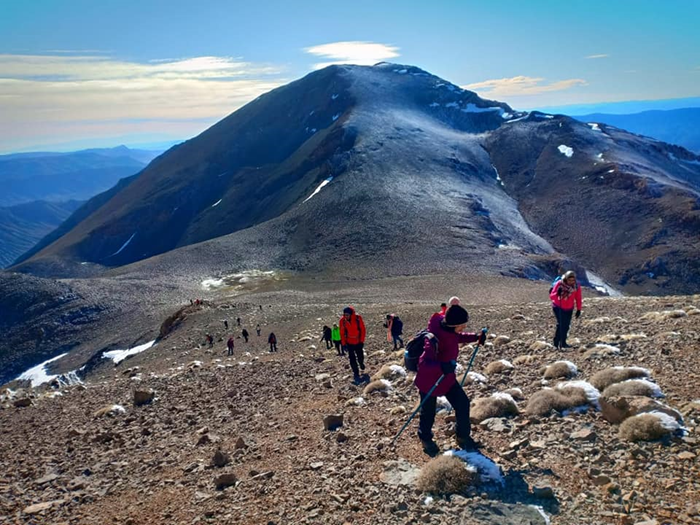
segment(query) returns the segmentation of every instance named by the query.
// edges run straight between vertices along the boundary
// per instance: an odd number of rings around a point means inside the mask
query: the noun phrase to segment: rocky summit
[[[590,292],[584,299],[584,315],[571,326],[570,349],[558,350],[549,345],[554,323],[542,284],[505,278],[450,281],[386,281],[321,291],[287,283],[286,289],[238,292],[190,306],[189,301],[164,320],[158,343],[136,352],[115,353],[91,363],[81,382],[54,381],[33,389],[20,382],[2,390],[0,406],[0,471],[0,515],[3,523],[138,524],[183,523],[297,524],[455,523],[472,524],[691,524],[700,520],[698,442],[697,348],[700,343],[700,296],[601,298]],[[483,448],[462,458],[470,474],[446,494],[442,468],[422,452],[414,421],[396,442],[392,441],[419,401],[417,392],[399,354],[386,339],[385,314],[396,313],[403,319],[405,336],[425,327],[429,317],[452,290],[469,309],[471,329],[489,326],[488,342],[478,352],[465,388],[473,404],[473,435]],[[350,300],[368,324],[366,372],[385,386],[370,391],[352,384],[348,361],[319,340],[323,325],[332,325]],[[454,448],[454,412],[442,401],[434,429],[441,452]],[[579,392],[577,405],[567,409],[534,403],[543,392]],[[460,350],[458,377],[465,373],[472,349],[468,344]],[[636,382],[655,387],[621,395],[619,385]],[[270,354],[266,336],[275,331],[279,352]],[[233,356],[227,356],[226,340],[235,335]],[[248,343],[239,334],[244,327],[251,333]],[[504,404],[489,404],[491,399],[510,400]]]

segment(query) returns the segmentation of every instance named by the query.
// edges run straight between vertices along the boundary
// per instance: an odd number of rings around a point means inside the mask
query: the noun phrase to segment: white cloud
[[[461,87],[469,90],[476,91],[482,96],[495,97],[518,96],[527,96],[538,95],[544,93],[567,90],[580,85],[587,85],[586,81],[582,79],[572,79],[562,80],[550,83],[544,83],[545,79],[525,76],[518,76],[514,77],[488,80],[481,82],[469,84]]]
[[[183,138],[202,130],[202,122],[213,123],[263,93],[284,83],[280,69],[265,64],[253,64],[229,57],[202,57],[162,60],[145,63],[121,61],[102,56],[0,55],[0,150],[34,144],[39,140],[78,139],[98,133],[101,137],[112,129],[126,135],[129,130],[155,132],[160,128],[164,131],[191,129]]]
[[[596,54],[592,55],[589,55],[583,58],[588,59],[598,59],[607,58],[610,56],[607,54]]]
[[[378,43],[357,41],[346,41],[326,44],[305,48],[304,52],[323,58],[325,62],[313,64],[314,69],[320,69],[329,65],[336,64],[372,65],[376,63],[400,56],[398,47],[390,45]]]

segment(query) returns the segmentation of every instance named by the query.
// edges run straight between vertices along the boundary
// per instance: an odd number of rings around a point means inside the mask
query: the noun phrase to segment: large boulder
[[[146,390],[134,390],[134,405],[139,406],[151,403],[155,396],[155,392],[151,389]]]
[[[608,397],[603,396],[599,400],[602,417],[609,422],[615,424],[621,423],[628,418],[643,413],[655,411],[664,413],[672,417],[681,424],[683,420],[682,415],[678,411],[655,400],[644,396],[616,396]]]

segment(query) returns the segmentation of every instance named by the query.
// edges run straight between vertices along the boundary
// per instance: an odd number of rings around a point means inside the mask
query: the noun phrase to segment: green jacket
[[[332,341],[341,341],[340,328],[338,327],[336,327],[332,329]]]

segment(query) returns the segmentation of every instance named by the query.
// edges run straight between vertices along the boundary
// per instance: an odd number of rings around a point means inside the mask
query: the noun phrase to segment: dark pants
[[[233,353],[234,347],[232,346],[228,346],[228,354],[226,354],[230,356],[233,355]]]
[[[332,344],[330,339],[324,339],[326,343],[326,347],[327,349],[331,349],[332,348]]]
[[[363,370],[365,369],[364,360],[363,343],[353,345],[346,345],[350,363],[354,376],[360,376],[358,366]]]
[[[566,345],[566,341],[572,318],[573,310],[563,310],[557,307],[553,307],[553,312],[557,321],[557,325],[553,343],[555,347]]]
[[[277,344],[275,343],[270,343],[270,352],[276,352],[277,350]]]
[[[248,337],[250,336],[245,335],[247,336],[244,336],[245,342],[247,343],[248,341]]]
[[[456,416],[456,434],[458,440],[466,440],[470,438],[471,427],[470,424],[470,403],[466,394],[457,381],[455,382],[445,396],[455,410]],[[432,427],[436,416],[436,405],[437,399],[434,395],[430,397],[421,408],[418,435],[421,440],[425,441],[429,441],[433,439]],[[421,402],[425,399],[426,394],[420,392]]]
[[[338,353],[338,355],[344,355],[344,353],[342,349],[341,341],[333,341],[335,348]]]
[[[404,347],[404,343],[400,335],[392,335],[394,347],[394,350]]]

